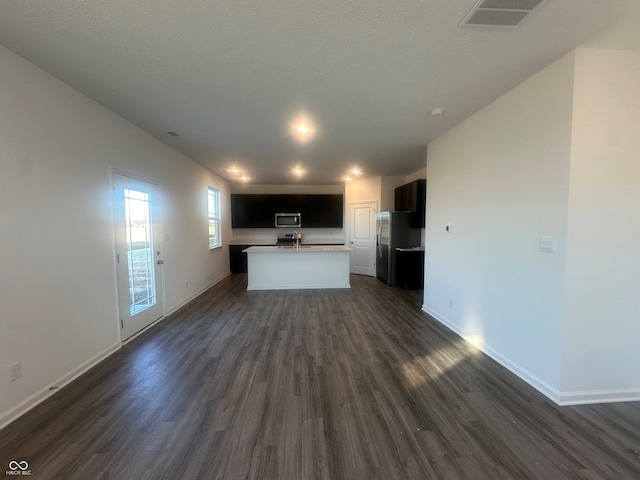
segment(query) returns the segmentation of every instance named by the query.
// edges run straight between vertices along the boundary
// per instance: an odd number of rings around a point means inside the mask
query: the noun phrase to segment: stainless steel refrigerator
[[[397,285],[397,276],[396,272],[397,260],[397,253],[396,248],[404,248],[420,246],[421,238],[421,230],[418,228],[410,228],[410,213],[406,212],[398,212],[384,211],[377,214],[376,224],[377,230],[376,247],[377,245],[376,272],[376,276],[389,285]]]

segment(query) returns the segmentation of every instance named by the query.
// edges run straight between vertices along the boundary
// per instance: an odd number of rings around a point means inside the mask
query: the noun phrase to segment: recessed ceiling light
[[[354,168],[350,170],[350,173],[355,176],[359,176],[362,175],[362,171],[358,168]]]
[[[345,176],[344,178],[345,182],[351,182],[353,179],[349,176]]]
[[[300,176],[304,175],[305,171],[304,169],[298,166],[296,167],[294,167],[291,171],[294,175],[299,176]]]
[[[302,113],[294,117],[289,126],[289,130],[292,137],[300,143],[304,144],[312,140],[316,135],[316,127],[314,122],[309,115]]]
[[[438,116],[442,116],[445,112],[445,110],[444,109],[440,107],[435,107],[437,108],[433,108],[430,112],[430,115],[435,117]]]
[[[247,183],[250,179],[248,176],[244,175],[240,177],[240,179],[243,183]]]

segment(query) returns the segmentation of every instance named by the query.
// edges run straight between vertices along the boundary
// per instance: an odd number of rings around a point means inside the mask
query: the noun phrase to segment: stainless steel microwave
[[[275,213],[275,227],[282,228],[301,227],[301,213]]]

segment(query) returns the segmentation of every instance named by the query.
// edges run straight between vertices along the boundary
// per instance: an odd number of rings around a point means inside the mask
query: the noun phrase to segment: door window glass
[[[212,187],[208,187],[208,217],[209,239],[209,248],[212,249],[221,245],[220,224],[220,198],[219,191]]]
[[[150,202],[148,193],[128,189],[124,189],[124,194],[126,221],[127,256],[129,275],[130,305],[131,316],[156,304],[154,265],[154,258],[152,250],[150,207]]]

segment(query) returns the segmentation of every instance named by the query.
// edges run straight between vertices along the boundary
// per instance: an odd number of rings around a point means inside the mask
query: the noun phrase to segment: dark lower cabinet
[[[229,245],[229,253],[230,269],[231,273],[248,273],[247,254],[243,250],[253,246],[273,246],[273,244],[266,245],[248,244],[242,245]]]
[[[396,271],[397,285],[405,289],[423,289],[424,281],[424,250],[404,249],[396,249],[397,256]]]
[[[248,270],[247,265],[247,254],[242,251],[252,245],[229,245],[229,249],[230,269],[231,273],[247,273]]]

